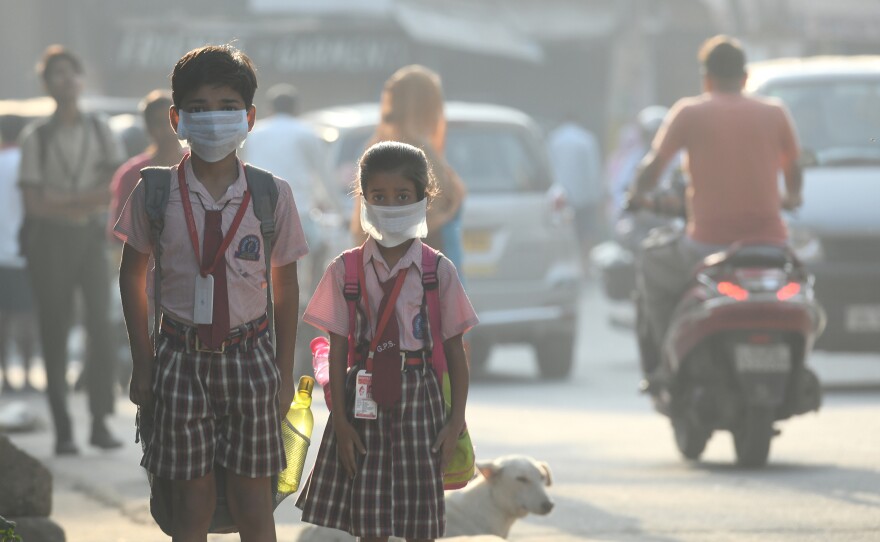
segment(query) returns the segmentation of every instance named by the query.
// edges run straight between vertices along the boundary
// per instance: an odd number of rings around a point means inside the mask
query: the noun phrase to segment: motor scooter
[[[659,367],[648,389],[656,411],[670,418],[677,446],[684,458],[698,460],[713,432],[721,430],[733,433],[737,464],[746,467],[760,467],[767,463],[772,438],[780,433],[774,429],[774,422],[821,408],[821,392],[818,378],[806,363],[815,341],[825,327],[826,314],[814,298],[812,277],[789,246],[769,243],[738,243],[705,259],[695,272],[692,282],[678,304],[664,337],[659,341],[650,336],[642,294],[637,299],[637,330],[642,356],[659,356]]]

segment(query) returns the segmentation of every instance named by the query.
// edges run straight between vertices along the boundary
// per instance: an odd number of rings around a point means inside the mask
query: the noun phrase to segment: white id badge
[[[213,319],[213,305],[214,279],[213,275],[208,275],[204,277],[197,275],[195,282],[195,290],[193,320],[193,324],[211,324]]]
[[[364,370],[360,370],[356,376],[354,415],[356,419],[376,419],[378,411],[377,403],[372,398],[372,375]]]

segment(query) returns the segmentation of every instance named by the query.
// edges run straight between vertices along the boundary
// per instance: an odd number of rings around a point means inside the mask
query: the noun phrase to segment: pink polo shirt
[[[395,305],[397,318],[401,334],[401,349],[413,351],[424,347],[426,327],[422,313],[423,291],[421,279],[422,265],[422,244],[420,240],[415,241],[393,269],[389,269],[372,238],[366,241],[364,252],[364,275],[370,310],[370,337],[362,336],[358,342],[368,342],[375,332],[378,309],[383,293],[379,281],[385,282],[396,276],[399,270],[406,268],[410,269]],[[344,336],[349,334],[348,308],[343,293],[345,268],[343,259],[340,255],[329,265],[306,309],[303,320],[321,330]],[[478,318],[463,288],[453,264],[445,257],[440,259],[437,270],[441,313],[441,336],[444,341],[457,335],[465,333],[478,323]],[[362,314],[365,309],[362,295],[357,305]]]
[[[177,178],[177,167],[173,167],[169,199],[165,217],[165,225],[160,241],[162,248],[162,310],[178,321],[192,324],[195,284],[195,278],[199,273],[199,263],[196,259],[186,224]],[[230,314],[230,325],[234,327],[258,318],[266,312],[266,277],[260,223],[254,214],[251,201],[251,210],[245,213],[240,226],[226,252],[227,277]],[[295,262],[307,253],[308,249],[289,184],[276,177],[275,183],[280,193],[275,212],[276,234],[272,254],[272,266],[279,267]],[[247,185],[243,167],[239,165],[239,177],[216,203],[193,172],[191,162],[187,159],[185,171],[200,247],[203,243],[204,220],[205,210],[222,210],[222,230],[225,235],[242,201]],[[138,183],[128,200],[114,229],[115,236],[142,254],[152,254],[149,234],[149,221],[145,211],[143,183]],[[152,300],[154,265],[150,263],[146,288],[148,299]]]

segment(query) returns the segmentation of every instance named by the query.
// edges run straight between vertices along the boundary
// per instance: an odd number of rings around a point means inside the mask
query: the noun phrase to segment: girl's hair
[[[171,75],[172,98],[175,106],[179,108],[188,94],[195,91],[204,85],[227,85],[239,93],[247,108],[251,107],[257,86],[255,68],[250,58],[231,44],[217,46],[205,46],[186,53],[176,64]]]
[[[387,80],[383,89],[381,101],[381,120],[376,132],[376,140],[421,141],[429,141],[435,136],[443,115],[443,95],[439,75],[421,65],[411,65],[400,69]]]
[[[355,192],[362,196],[366,193],[366,182],[373,176],[380,173],[398,173],[415,184],[418,201],[426,197],[433,198],[437,192],[436,183],[425,153],[417,147],[405,143],[394,141],[386,141],[375,144],[368,148],[360,159],[358,165],[358,177]]]

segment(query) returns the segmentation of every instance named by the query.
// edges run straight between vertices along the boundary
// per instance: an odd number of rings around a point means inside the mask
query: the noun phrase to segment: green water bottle
[[[302,376],[299,382],[298,389],[293,402],[282,424],[282,435],[286,457],[286,468],[279,475],[277,486],[277,493],[292,494],[298,490],[313,428],[313,415],[310,408],[314,383],[314,379],[308,376]]]

